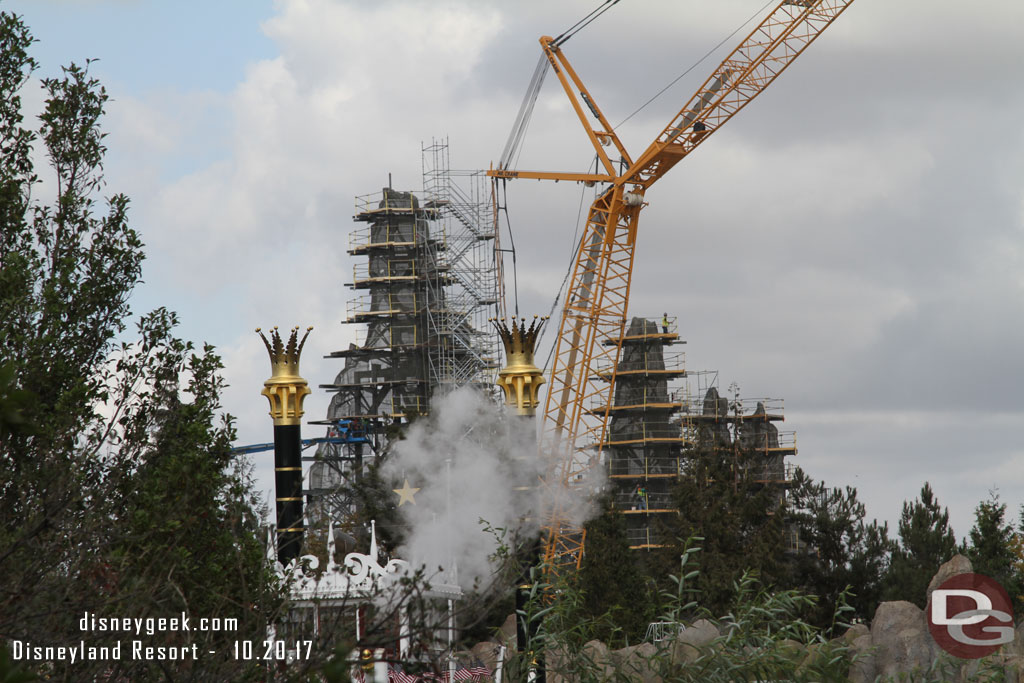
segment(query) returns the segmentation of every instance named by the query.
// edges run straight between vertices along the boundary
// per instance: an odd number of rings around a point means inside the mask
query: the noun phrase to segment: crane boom
[[[854,0],[786,0],[778,5],[716,69],[655,140],[617,182],[631,183],[648,187],[763,91],[851,4]]]
[[[610,183],[593,202],[572,268],[571,283],[563,306],[542,427],[541,451],[551,457],[546,484],[571,490],[587,471],[599,463],[614,392],[615,376],[627,314],[637,228],[646,190],[761,92],[851,4],[854,0],[784,0],[732,51],[650,145],[633,162],[553,38],[541,37],[541,44],[607,173],[591,174],[521,171],[499,168],[488,173],[497,178],[527,177]],[[584,541],[583,529],[572,521],[564,495],[555,495],[545,521],[545,561],[554,569],[580,566]],[[602,143],[613,143],[629,167],[619,175],[604,152]],[[591,111],[603,129],[593,130],[582,105]]]

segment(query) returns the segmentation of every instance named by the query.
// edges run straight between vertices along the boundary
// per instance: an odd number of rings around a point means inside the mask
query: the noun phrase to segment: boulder
[[[657,647],[650,643],[643,643],[636,646],[630,646],[616,650],[610,653],[611,660],[618,673],[625,676],[629,681],[634,681],[638,683],[660,683],[661,679],[657,672],[657,666],[653,660],[657,652]]]
[[[1013,655],[1024,658],[1024,621],[1016,627],[1014,642],[1003,646],[1000,651],[1002,654],[1009,655]]]
[[[496,667],[500,645],[491,641],[486,641],[477,644],[470,650],[468,659],[471,661],[479,660],[492,672]]]
[[[855,640],[863,636],[871,634],[868,626],[862,623],[858,623],[853,625],[840,637],[844,644],[848,645],[852,645]]]
[[[516,650],[517,642],[516,615],[510,614],[496,633],[494,637],[495,641],[506,646],[511,650]]]
[[[881,603],[876,612],[871,628],[871,643],[876,647],[874,659],[878,674],[884,679],[888,677],[899,678],[900,674],[909,675],[928,670],[939,649],[929,632],[924,611],[906,600]]]
[[[778,642],[776,646],[780,654],[793,661],[799,661],[803,660],[806,653],[806,647],[801,643],[792,639],[784,639]]]
[[[672,660],[679,664],[696,660],[700,655],[702,649],[720,636],[719,632],[716,626],[708,620],[700,619],[675,636],[672,645]]]
[[[949,662],[964,663],[958,667],[959,675],[958,681],[969,681],[977,683],[1019,683],[1021,659],[1015,655],[1008,655],[998,652],[980,659],[966,660],[957,659],[947,655],[945,659]]]
[[[571,659],[567,651],[563,646],[558,647],[545,650],[546,677],[547,683],[571,683],[573,679],[573,674],[571,670]],[[503,680],[509,680],[507,677]]]
[[[874,645],[870,633],[854,638],[850,644],[853,661],[850,668],[849,679],[850,683],[870,683],[876,680],[877,670],[873,649]]]
[[[1005,683],[1019,683],[1024,680],[1024,657],[1018,654],[1005,654],[1003,658]]]
[[[583,647],[581,657],[585,666],[593,671],[597,673],[597,679],[602,681],[610,678],[614,676],[614,668],[608,647],[602,642],[598,640],[593,640],[586,643]]]
[[[802,673],[809,667],[813,666],[818,663],[821,656],[820,650],[823,644],[817,642],[813,642],[806,645],[805,652],[800,661],[797,671]]]
[[[953,576],[966,573],[969,573],[973,571],[971,563],[967,557],[958,554],[953,556],[950,560],[940,566],[939,570],[933,577],[929,583],[926,593],[926,604],[930,603],[930,599],[932,592],[947,580]]]

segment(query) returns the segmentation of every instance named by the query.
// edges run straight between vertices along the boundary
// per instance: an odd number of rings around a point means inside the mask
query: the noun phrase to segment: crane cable
[[[768,0],[765,4],[688,68],[616,125],[612,129],[618,128],[653,102],[730,40],[776,0]],[[533,108],[548,65],[547,58],[543,54],[537,66],[531,85],[517,119],[517,127],[521,127],[516,142],[516,150],[518,151],[522,136],[528,127]],[[572,260],[579,248],[582,238],[579,234],[585,191],[584,187],[581,195],[569,267],[551,306],[549,317],[553,315],[561,298],[564,294],[568,280],[572,272]],[[562,44],[620,1],[618,0],[607,0],[603,4],[554,39],[553,44],[557,46]],[[543,368],[546,371],[550,364],[554,351],[552,345]],[[510,149],[512,137],[506,147],[506,153],[511,159]],[[526,108],[526,99],[530,100],[525,120],[522,119]],[[597,159],[596,155],[593,164],[596,171]],[[513,263],[515,263],[514,246],[513,248]],[[504,162],[501,168],[508,168]],[[508,222],[507,205],[505,211]],[[503,155],[503,163],[507,156]]]
[[[507,190],[507,179],[501,178],[500,186],[496,177],[494,180],[495,194],[495,198],[499,215],[503,212],[505,216],[505,220],[510,242],[510,249],[500,249],[499,251],[511,253],[512,259],[513,288],[514,306],[514,317],[518,317],[519,313],[518,290],[518,280],[516,250],[511,223],[508,211]],[[504,202],[500,201],[503,194]]]
[[[570,276],[573,271],[573,266],[574,260],[579,250],[583,237],[580,230],[583,207],[587,188],[584,186],[581,190],[581,195],[578,210],[578,214],[576,224],[576,229],[572,241],[573,247],[570,253],[569,266],[558,291],[554,299],[548,315],[549,319],[553,316],[559,302],[565,292],[567,283]],[[550,365],[555,348],[552,344],[542,370],[546,371]],[[596,171],[599,161],[596,154],[590,167]]]
[[[529,124],[538,95],[550,64],[545,54],[542,53],[536,67],[505,146],[499,161],[498,169],[508,169],[521,146],[524,136]]]
[[[705,61],[708,57],[720,48],[753,20],[760,16],[765,9],[777,0],[768,0],[765,4],[738,27],[734,31],[724,38],[681,74],[654,95],[638,108],[617,124],[611,130],[616,130],[630,119],[649,105],[699,65]]]
[[[523,139],[528,128],[537,99],[550,65],[546,54],[542,54],[537,64],[500,160],[499,169],[509,169],[513,156],[518,161]],[[612,128],[617,129],[653,102],[703,62],[770,6],[776,0],[768,0],[765,4],[688,68]],[[553,46],[559,47],[621,0],[606,0],[604,2],[552,41]],[[507,206],[507,187],[502,183],[506,200],[503,209],[508,227],[513,264],[513,284],[516,316],[518,314],[518,294],[516,264],[516,253]],[[579,232],[585,187],[581,195],[573,243],[572,257],[578,251],[582,237]],[[551,307],[549,317],[553,314],[565,291],[567,283],[572,271],[572,260]],[[554,351],[552,345],[544,366],[545,371],[550,364]]]
[[[517,163],[522,143],[529,125],[536,102],[550,65],[546,54],[542,53],[535,67],[534,71],[499,161],[498,169],[510,169],[514,157]],[[606,0],[602,4],[553,40],[555,46],[561,45],[621,0]]]
[[[566,42],[574,35],[591,23],[609,9],[621,0],[606,0],[605,2],[571,27],[554,39],[553,44],[558,46]]]

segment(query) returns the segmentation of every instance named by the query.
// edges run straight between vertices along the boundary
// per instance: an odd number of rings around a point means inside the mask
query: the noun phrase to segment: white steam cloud
[[[385,466],[385,475],[416,488],[415,504],[404,504],[400,508],[409,526],[406,544],[400,554],[416,566],[425,566],[430,576],[443,566],[442,580],[469,588],[486,586],[494,568],[489,560],[502,540],[485,527],[508,529],[508,540],[515,530],[526,533],[536,532],[536,513],[540,504],[540,463],[537,453],[534,421],[505,413],[502,408],[476,390],[462,387],[437,401],[430,416],[412,424],[405,440],[397,443]]]

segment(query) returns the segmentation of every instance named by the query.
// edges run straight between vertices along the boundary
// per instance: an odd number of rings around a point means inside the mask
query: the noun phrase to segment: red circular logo
[[[1011,602],[1005,589],[992,578],[979,574],[967,573],[951,577],[932,592],[926,612],[930,632],[933,638],[944,650],[957,657],[967,659],[977,659],[993,653],[1005,644],[1014,642],[1014,626]]]

